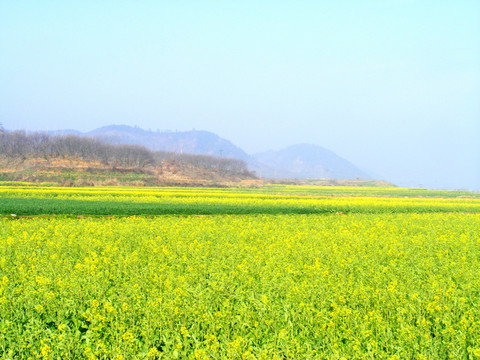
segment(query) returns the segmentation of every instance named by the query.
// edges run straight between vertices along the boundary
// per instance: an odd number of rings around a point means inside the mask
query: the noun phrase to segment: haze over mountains
[[[194,130],[181,132],[159,131],[144,130],[140,128],[122,125],[110,125],[84,133],[74,130],[59,130],[50,133],[61,135],[70,134],[80,136],[94,137],[112,144],[139,144],[155,151],[164,151],[189,154],[198,154],[241,159],[246,161],[250,170],[255,171],[259,177],[276,178],[295,178],[299,179],[312,178],[353,179],[370,179],[369,175],[348,161],[340,157],[331,151],[315,145],[307,144],[297,144],[278,151],[271,151],[254,154],[248,154],[243,150],[229,141],[211,132]]]

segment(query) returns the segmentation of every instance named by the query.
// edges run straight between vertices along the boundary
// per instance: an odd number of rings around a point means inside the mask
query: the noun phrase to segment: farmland
[[[0,353],[4,358],[175,359],[325,359],[356,358],[387,359],[480,358],[480,198],[474,193],[399,189],[274,186],[248,189],[138,188],[74,188],[3,186],[0,191],[0,274]]]
[[[450,191],[438,192],[392,188],[311,187],[305,186],[268,186],[250,189],[182,188],[115,188],[111,187],[97,188],[28,187],[16,186],[1,186],[0,191],[0,214],[35,215],[47,214],[82,215],[163,215],[167,214],[186,215],[261,214],[302,214],[355,213],[466,212],[480,213],[480,197],[475,193],[458,193]]]

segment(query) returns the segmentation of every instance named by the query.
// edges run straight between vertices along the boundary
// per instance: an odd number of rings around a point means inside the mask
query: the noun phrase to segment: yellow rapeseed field
[[[367,213],[295,214],[184,215],[84,217],[64,216],[0,217],[0,359],[360,359],[480,359],[480,213],[447,212]],[[220,197],[188,190],[170,190],[169,196],[188,202],[231,201],[241,203],[259,197],[278,207],[278,202],[314,201],[315,197],[272,196],[226,192]],[[364,206],[380,206],[385,201],[420,204],[452,201],[445,199],[410,199],[361,197],[325,198],[321,201],[364,202]],[[114,202],[131,190],[80,191],[68,190],[58,196],[95,197]],[[456,199],[468,203],[478,207],[474,199]],[[160,197],[145,191],[142,196]]]

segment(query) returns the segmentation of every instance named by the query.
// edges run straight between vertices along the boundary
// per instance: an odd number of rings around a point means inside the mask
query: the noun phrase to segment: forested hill
[[[254,174],[248,170],[244,160],[204,155],[178,154],[172,152],[148,150],[145,146],[128,144],[117,145],[109,144],[99,139],[69,135],[51,135],[44,133],[27,134],[21,131],[1,131],[0,136],[0,181],[25,181],[52,182],[64,185],[173,185],[200,185],[219,184],[230,181],[250,180],[255,178]]]
[[[254,171],[261,177],[267,178],[294,179],[319,178],[342,179],[369,179],[370,176],[347,160],[342,158],[331,151],[316,145],[294,145],[278,151],[272,151],[250,155],[231,142],[211,132],[194,130],[181,132],[144,130],[140,128],[122,125],[108,125],[83,134],[73,130],[61,130],[52,134],[64,134],[68,133],[100,139],[111,144],[133,144],[142,145],[151,150],[155,151],[159,150],[173,152],[180,154],[198,154],[232,158],[244,160],[250,170]]]

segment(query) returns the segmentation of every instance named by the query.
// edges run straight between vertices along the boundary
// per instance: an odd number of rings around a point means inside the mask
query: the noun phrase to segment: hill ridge
[[[112,144],[131,144],[142,145],[153,151],[165,151],[183,154],[191,154],[206,155],[239,159],[246,161],[249,169],[256,172],[260,177],[271,178],[301,179],[312,178],[359,179],[371,179],[367,173],[357,167],[349,161],[339,156],[332,151],[319,145],[306,143],[294,144],[279,150],[271,150],[254,154],[248,154],[238,146],[214,133],[206,130],[170,131],[166,130],[158,131],[146,130],[137,126],[121,125],[107,125],[79,135],[97,138]]]

